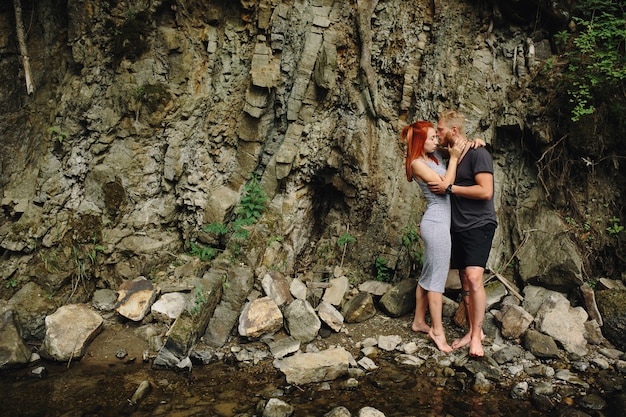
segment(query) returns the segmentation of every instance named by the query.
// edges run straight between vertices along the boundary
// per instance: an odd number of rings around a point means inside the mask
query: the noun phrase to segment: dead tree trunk
[[[16,23],[16,30],[19,49],[25,76],[27,92],[30,96],[34,91],[34,84],[33,84],[27,48],[23,23],[22,16],[21,0],[13,0]]]

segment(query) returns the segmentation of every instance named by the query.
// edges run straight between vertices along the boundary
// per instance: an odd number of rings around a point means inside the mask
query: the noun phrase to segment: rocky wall
[[[0,186],[0,247],[3,258],[1,296],[6,299],[31,279],[55,295],[78,277],[87,277],[99,287],[116,287],[122,279],[155,275],[193,244],[204,245],[202,228],[210,223],[231,221],[247,181],[255,174],[269,198],[269,208],[251,238],[243,242],[245,256],[239,259],[253,268],[278,268],[286,274],[310,274],[344,262],[353,280],[364,280],[376,275],[376,260],[383,258],[395,281],[415,273],[415,264],[402,238],[418,223],[424,206],[418,187],[405,181],[403,145],[399,140],[400,127],[417,119],[436,120],[439,111],[457,107],[468,115],[468,137],[483,137],[492,147],[496,170],[496,202],[500,224],[489,263],[491,269],[505,272],[521,245],[530,245],[527,235],[539,227],[535,217],[519,216],[519,210],[543,207],[533,164],[524,158],[524,137],[548,130],[542,124],[528,124],[529,111],[539,111],[543,98],[527,90],[532,77],[552,52],[547,38],[537,36],[527,24],[507,21],[492,2],[279,0],[242,1],[147,1],[23,1],[24,11],[34,25],[27,38],[37,91],[27,96],[15,45],[11,8],[0,8],[0,71],[7,82],[0,100],[2,143]],[[542,282],[549,286],[555,270],[560,277],[565,267],[568,278],[558,286],[575,287],[583,280],[576,246],[563,244],[559,263],[543,251],[531,251],[533,259],[546,257],[539,267],[522,269],[521,282]],[[356,241],[343,252],[337,240],[348,232]],[[563,237],[559,217],[546,233]]]

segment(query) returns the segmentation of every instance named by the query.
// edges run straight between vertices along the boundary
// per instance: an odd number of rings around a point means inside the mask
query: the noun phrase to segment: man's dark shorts
[[[461,269],[472,266],[477,266],[485,268],[489,255],[496,228],[496,224],[489,224],[461,232],[452,232],[452,252],[451,269]]]

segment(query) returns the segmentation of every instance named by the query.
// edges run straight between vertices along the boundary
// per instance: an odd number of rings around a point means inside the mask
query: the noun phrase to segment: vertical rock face
[[[82,261],[99,285],[115,289],[121,281],[147,274],[202,239],[202,228],[212,222],[228,223],[240,200],[244,183],[255,173],[269,198],[268,210],[247,242],[245,263],[252,268],[279,266],[283,273],[292,274],[303,265],[312,271],[318,262],[325,267],[343,257],[337,240],[348,228],[357,243],[347,247],[345,265],[366,279],[372,276],[376,259],[383,258],[399,279],[408,277],[414,265],[408,249],[402,244],[407,227],[418,222],[424,205],[417,187],[404,179],[404,145],[398,141],[401,126],[418,119],[436,120],[439,111],[452,106],[466,112],[468,137],[479,136],[501,149],[494,154],[497,204],[501,220],[489,265],[498,269],[506,264],[527,225],[504,215],[538,186],[515,144],[526,130],[528,110],[542,105],[527,88],[534,67],[547,59],[544,39],[535,39],[533,60],[513,60],[526,44],[532,27],[511,31],[498,14],[461,1],[417,1],[353,2],[322,0],[287,2],[272,0],[229,2],[162,1],[114,2],[92,0],[72,1],[61,7],[51,0],[35,2],[32,17],[42,30],[27,39],[36,91],[31,98],[24,91],[12,35],[0,37],[0,72],[5,80],[0,92],[2,154],[0,158],[0,249],[10,257],[19,257],[21,268],[1,272],[21,284],[31,278],[23,270],[56,271],[45,275],[60,285],[73,271],[54,267],[53,258],[78,248],[76,259],[66,255],[66,264]],[[75,232],[87,213],[100,219],[83,237]],[[560,259],[560,264],[572,265],[567,283],[578,284],[579,263]],[[13,34],[9,18],[0,20],[0,33]],[[270,266],[266,242],[279,236],[272,247]],[[546,274],[559,268],[541,265]],[[3,298],[14,294],[2,286]],[[1,8],[3,17],[13,11]]]

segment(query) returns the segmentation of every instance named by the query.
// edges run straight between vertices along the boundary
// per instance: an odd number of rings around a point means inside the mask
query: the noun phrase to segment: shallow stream
[[[387,352],[375,358],[378,369],[357,378],[358,386],[346,385],[346,378],[299,387],[287,383],[283,374],[274,367],[271,359],[265,359],[255,364],[239,361],[227,354],[224,359],[207,365],[194,365],[192,373],[153,369],[150,363],[141,360],[146,344],[134,331],[138,325],[127,323],[108,324],[91,343],[82,359],[68,364],[43,362],[47,374],[40,378],[32,375],[33,367],[0,371],[0,417],[170,416],[249,417],[263,415],[263,407],[269,398],[278,398],[294,407],[293,417],[322,416],[337,406],[345,406],[354,417],[364,406],[374,407],[389,417],[412,416],[478,417],[489,416],[516,417],[589,415],[595,417],[626,417],[624,388],[626,376],[615,371],[590,370],[586,375],[578,375],[593,387],[584,393],[598,393],[608,405],[602,410],[591,410],[580,404],[580,391],[570,385],[555,382],[555,392],[548,409],[546,402],[511,398],[509,387],[520,380],[495,384],[488,394],[478,394],[472,390],[474,378],[462,369],[447,370],[439,364],[434,355],[421,366],[401,366],[394,362],[395,354]],[[358,359],[358,342],[377,334],[400,335],[405,341],[413,340],[434,350],[426,335],[410,332],[407,319],[395,320],[378,315],[369,321],[351,326],[348,335],[340,333],[315,342],[321,350],[331,345],[345,346]],[[143,380],[150,383],[150,392],[135,406],[129,401]],[[129,354],[125,359],[118,359],[115,354],[122,349]],[[237,341],[225,351],[243,346]],[[455,329],[449,324],[450,337],[454,337]],[[260,350],[265,344],[257,343]]]
[[[342,389],[336,380],[326,390],[319,384],[303,387],[289,386],[280,373],[266,367],[239,369],[234,365],[214,364],[195,368],[191,374],[151,369],[149,364],[116,364],[105,368],[83,367],[79,363],[68,369],[62,365],[47,366],[49,373],[43,380],[30,376],[28,370],[14,370],[0,374],[0,403],[3,417],[48,416],[245,416],[262,415],[262,403],[271,397],[280,398],[294,407],[294,416],[321,416],[336,406],[345,406],[355,416],[361,407],[370,406],[382,411],[386,416],[438,416],[448,414],[454,416],[539,416],[546,415],[535,410],[529,402],[508,400],[505,393],[493,393],[487,396],[436,385],[437,379],[406,370],[364,377],[356,389]],[[142,380],[149,380],[152,390],[136,407],[130,404],[130,399]]]

